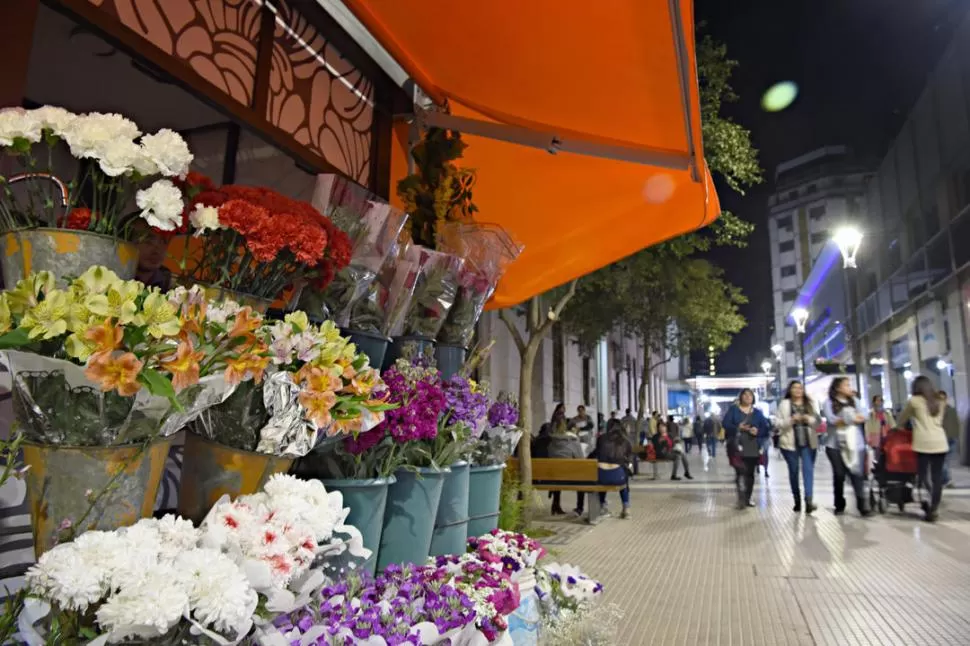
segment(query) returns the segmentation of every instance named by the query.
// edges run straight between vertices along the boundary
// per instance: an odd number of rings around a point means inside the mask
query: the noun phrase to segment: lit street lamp
[[[781,372],[782,358],[786,347],[780,343],[776,343],[770,348],[773,353],[778,366],[776,377],[776,397],[780,400],[782,392],[782,377]]]
[[[801,373],[801,379],[804,385],[806,375],[805,356],[805,351],[804,347],[806,327],[809,316],[809,311],[803,307],[797,307],[791,311],[791,317],[795,323],[799,338]]]
[[[849,348],[852,361],[855,367],[856,375],[856,390],[861,392],[861,367],[858,355],[854,323],[856,306],[855,291],[855,282],[849,280],[848,269],[857,269],[856,257],[864,235],[857,227],[845,226],[838,229],[832,238],[838,246],[843,260],[843,287],[845,294],[846,311],[844,327],[846,342]]]
[[[768,359],[764,359],[760,365],[766,376],[770,374],[773,363]]]
[[[774,355],[776,361],[780,361],[782,357],[782,354],[784,350],[784,346],[778,342],[770,348]]]

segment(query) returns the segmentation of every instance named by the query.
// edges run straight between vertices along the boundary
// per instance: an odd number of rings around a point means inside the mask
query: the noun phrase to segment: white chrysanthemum
[[[147,135],[141,139],[141,144],[146,154],[154,163],[162,174],[167,177],[183,177],[188,173],[193,157],[184,139],[174,131],[167,129],[162,129],[153,135]]]
[[[182,193],[170,180],[158,180],[146,189],[139,190],[136,195],[136,204],[142,210],[140,215],[153,227],[166,231],[175,230],[181,223],[183,207]]]
[[[125,537],[134,544],[134,549],[138,550],[139,546],[143,545],[157,552],[157,558],[161,560],[172,560],[183,551],[195,548],[198,542],[200,533],[190,521],[173,515],[167,515],[160,519],[143,519],[125,531]]]
[[[87,568],[100,573],[102,584],[107,592],[115,588],[127,579],[131,573],[155,561],[151,559],[146,563],[140,555],[133,554],[129,548],[129,542],[118,532],[88,531],[78,537],[74,543]]]
[[[219,219],[218,210],[216,207],[206,206],[200,203],[195,205],[195,209],[190,213],[189,218],[191,224],[197,231],[196,235],[200,235],[207,231],[213,230],[217,230],[225,228],[221,223]]]
[[[264,485],[264,490],[270,497],[268,505],[289,522],[306,524],[311,530],[318,542],[329,539],[342,511],[342,496],[330,496],[320,480],[301,480],[289,475],[276,474]]]
[[[69,543],[57,546],[41,555],[37,563],[29,569],[26,575],[27,585],[32,592],[54,603],[62,609],[84,611],[91,605],[97,603],[104,595],[105,590],[103,585],[104,571],[83,558],[75,544]]]
[[[57,106],[44,106],[31,111],[31,115],[39,122],[42,128],[51,130],[56,135],[60,137],[70,126],[77,117],[74,113]]]
[[[257,595],[243,572],[231,559],[217,551],[205,549],[194,549],[181,553],[174,563],[183,587],[188,593],[192,616],[204,626],[213,628],[223,634],[233,631],[251,619],[258,602]]]
[[[201,528],[201,544],[205,547],[216,549],[232,548],[239,545],[257,524],[257,518],[252,507],[238,500],[234,502],[225,502],[217,504],[210,512]]]
[[[94,156],[103,172],[110,177],[117,177],[130,172],[134,169],[136,161],[140,154],[139,146],[130,140],[120,138],[104,142]]]
[[[140,578],[110,597],[96,612],[97,621],[103,630],[110,633],[109,641],[119,641],[128,637],[148,638],[163,635],[179,622],[189,608],[189,597],[170,566],[155,565],[146,568]]]
[[[21,109],[8,109],[0,112],[0,146],[11,146],[15,139],[24,139],[31,143],[36,143],[40,141],[42,130],[42,124],[32,113]]]
[[[136,124],[123,116],[116,114],[91,113],[79,116],[67,125],[64,130],[63,137],[70,147],[72,155],[78,158],[97,158],[108,143],[118,140],[124,140],[131,142],[141,134]]]

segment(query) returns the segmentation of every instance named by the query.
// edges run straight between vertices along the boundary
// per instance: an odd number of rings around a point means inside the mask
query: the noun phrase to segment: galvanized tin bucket
[[[265,299],[251,294],[214,286],[204,283],[197,283],[190,281],[181,282],[186,287],[196,286],[200,287],[208,300],[217,302],[219,301],[230,300],[234,301],[240,305],[251,307],[253,311],[263,314],[273,305],[273,300],[269,299]]]
[[[57,543],[61,530],[73,530],[77,535],[89,529],[110,530],[129,525],[152,515],[157,492],[164,470],[171,442],[169,437],[148,444],[81,447],[33,444],[28,442],[23,443],[24,464],[29,467],[26,477],[27,493],[36,553],[38,557]]]
[[[289,472],[294,460],[290,458],[236,449],[204,438],[188,431],[184,449],[178,508],[179,515],[200,523],[217,500],[227,494],[231,497],[256,493],[273,474]]]
[[[2,253],[0,257],[5,285],[10,288],[32,272],[51,271],[59,281],[68,276],[79,276],[92,266],[101,265],[113,270],[121,279],[128,280],[133,279],[137,270],[138,252],[135,246],[116,238],[86,231],[52,228],[39,228],[5,233],[0,238]]]

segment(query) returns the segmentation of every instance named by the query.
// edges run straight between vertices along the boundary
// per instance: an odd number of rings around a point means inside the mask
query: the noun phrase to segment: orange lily
[[[107,392],[115,389],[122,396],[132,396],[140,390],[141,386],[137,380],[143,366],[142,362],[132,353],[125,353],[116,357],[110,353],[106,352],[92,356],[85,373],[87,377],[98,384],[102,391]]]
[[[236,315],[233,326],[229,333],[229,338],[234,338],[243,337],[249,339],[254,337],[254,332],[259,328],[262,323],[262,319],[259,315],[253,316],[253,312],[252,308],[247,306],[242,308]]]
[[[356,418],[344,420],[336,420],[333,424],[327,431],[328,436],[334,436],[342,434],[347,435],[353,433],[359,433],[363,428],[363,421],[361,417],[356,417]]]
[[[379,372],[375,369],[371,368],[367,368],[357,373],[352,379],[350,385],[353,392],[358,395],[369,395],[371,391],[375,388],[380,378]]]
[[[195,351],[191,341],[181,341],[174,355],[162,361],[162,367],[172,374],[172,384],[176,391],[180,391],[189,386],[196,384],[200,377],[200,361],[206,356],[204,351]]]
[[[339,377],[335,377],[328,371],[319,368],[306,366],[298,373],[298,377],[307,390],[317,393],[331,392],[335,392],[342,387],[342,382]]]
[[[207,307],[207,302],[203,301],[198,303],[187,303],[183,304],[181,314],[182,323],[181,336],[182,340],[188,340],[190,334],[201,336],[203,332]]]
[[[317,426],[318,429],[324,427],[332,422],[332,417],[330,411],[336,403],[336,395],[332,392],[304,392],[299,395],[299,401],[306,411],[306,417]]]
[[[85,331],[84,336],[85,340],[91,343],[94,347],[92,354],[110,353],[119,348],[121,344],[123,336],[123,331],[121,327],[112,323],[112,318],[107,318],[101,324],[90,327]]]
[[[250,374],[257,383],[261,382],[266,368],[270,362],[270,357],[262,357],[253,353],[248,353],[235,358],[226,358],[227,367],[224,374],[227,384],[232,385],[236,385],[245,379]]]

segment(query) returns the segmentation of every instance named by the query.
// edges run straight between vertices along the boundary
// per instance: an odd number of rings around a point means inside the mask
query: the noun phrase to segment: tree
[[[543,339],[560,316],[564,308],[575,293],[577,281],[573,279],[564,290],[554,290],[548,294],[534,297],[528,301],[525,307],[526,321],[526,337],[523,336],[508,309],[499,310],[499,316],[508,329],[520,356],[520,380],[519,389],[520,425],[524,431],[519,446],[519,474],[521,485],[525,491],[531,490],[532,475],[531,471],[532,381],[535,360]],[[544,313],[543,304],[551,301],[556,303]]]

